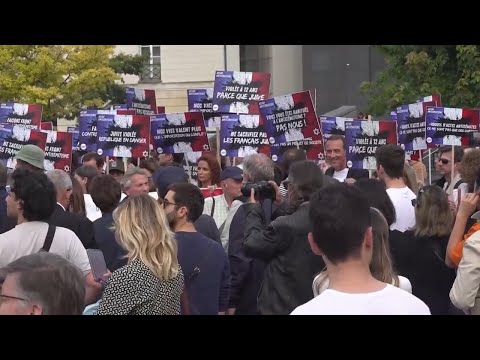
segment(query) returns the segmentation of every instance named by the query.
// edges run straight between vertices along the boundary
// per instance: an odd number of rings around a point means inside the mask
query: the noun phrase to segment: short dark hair
[[[122,192],[120,184],[116,180],[112,175],[105,174],[94,176],[91,182],[90,189],[90,194],[95,205],[104,213],[111,213],[118,205],[120,201]]]
[[[454,159],[453,158],[454,163],[462,162],[461,161],[464,155],[464,149],[460,146],[453,146],[454,151],[453,155]],[[443,153],[447,153],[452,151],[452,146],[446,145],[440,147],[438,152],[440,157]]]
[[[39,302],[43,310],[43,315],[81,315],[84,308],[85,291],[84,278],[80,270],[74,265],[59,255],[47,252],[40,252],[18,258],[0,270],[0,277],[4,280],[9,274],[15,274],[16,278],[16,283],[21,296],[31,301]]]
[[[76,169],[75,174],[82,178],[87,178],[87,182],[86,187],[88,193],[90,190],[90,185],[93,178],[98,175],[97,169],[91,166],[87,165],[82,165]]]
[[[295,207],[300,205],[301,203],[309,201],[310,197],[324,185],[324,175],[321,169],[315,162],[307,160],[295,162],[291,167],[289,177],[289,182],[293,188],[297,204],[290,204]]]
[[[388,145],[383,145],[377,148],[375,155],[377,166],[377,170],[381,164],[386,174],[391,178],[402,178],[404,170],[405,162],[405,152],[400,146],[392,144],[386,144]]]
[[[345,151],[347,149],[346,140],[345,142],[345,137],[343,135],[335,134],[333,135],[331,135],[328,139],[327,138],[325,143],[327,143],[329,141],[338,141],[338,140],[342,141],[343,147]]]
[[[98,169],[104,166],[105,162],[105,158],[102,156],[101,156],[94,152],[90,152],[83,155],[82,160],[82,164],[86,161],[91,161],[89,160],[95,159],[95,161]]]
[[[347,260],[348,258],[360,256],[360,252],[365,232],[370,225],[370,221],[368,199],[361,192],[358,188],[342,183],[338,183],[323,188],[312,196],[310,204],[309,215],[312,226],[312,231],[315,242],[331,263],[335,264]]]
[[[141,159],[139,167],[147,170],[152,174],[158,169],[158,163],[152,158]]]
[[[360,189],[363,194],[368,198],[370,206],[379,210],[385,218],[389,226],[395,222],[396,216],[395,209],[393,204],[386,190],[385,185],[383,182],[376,179],[371,179],[363,178],[356,181],[353,185]]]
[[[193,223],[202,215],[204,206],[204,198],[199,188],[193,184],[187,183],[177,183],[169,186],[168,191],[172,191],[175,192],[174,197],[174,203],[180,206],[184,206],[188,209],[187,220]]]
[[[290,168],[293,163],[300,161],[307,160],[306,154],[304,150],[299,148],[293,147],[295,148],[288,148],[283,154],[283,166],[286,174],[288,174]]]
[[[25,169],[17,169],[12,174],[13,183],[10,191],[15,194],[17,200],[21,200],[23,203],[22,207],[23,211],[23,217],[28,221],[46,221],[51,217],[56,205],[56,191],[53,184],[44,173],[36,172]]]

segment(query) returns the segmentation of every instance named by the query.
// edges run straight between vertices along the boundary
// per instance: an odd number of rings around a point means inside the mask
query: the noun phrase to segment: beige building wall
[[[213,87],[215,70],[225,70],[225,63],[228,70],[240,71],[239,46],[236,45],[160,45],[161,82],[141,82],[138,76],[124,75],[125,86],[132,86],[156,90],[157,106],[166,106],[166,112],[182,112],[188,110],[187,97],[187,89],[194,88]],[[140,45],[116,45],[115,53],[133,54],[140,54]]]

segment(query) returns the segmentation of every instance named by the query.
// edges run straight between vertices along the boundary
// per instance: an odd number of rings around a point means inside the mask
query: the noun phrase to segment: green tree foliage
[[[124,99],[124,92],[122,87],[120,74],[140,74],[144,59],[140,56],[122,55],[114,56],[114,46],[106,45],[52,45],[48,46],[34,45],[2,45],[0,49],[0,102],[12,101],[26,103],[38,103],[43,105],[43,120],[55,120],[63,117],[69,119],[76,117],[81,109],[87,107],[101,107],[108,101],[115,103],[122,103]]]
[[[443,105],[453,107],[480,107],[480,47],[476,45],[384,45],[376,47],[384,54],[387,67],[373,82],[364,82],[361,87],[362,91],[369,96],[368,112],[376,116],[386,115],[392,109],[399,105],[415,102],[418,97],[436,94],[441,95]]]

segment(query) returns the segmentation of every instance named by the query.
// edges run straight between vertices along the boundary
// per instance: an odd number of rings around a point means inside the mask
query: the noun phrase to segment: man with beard
[[[178,183],[170,186],[163,200],[163,205],[171,228],[175,233],[178,246],[178,261],[183,270],[188,297],[192,314],[205,315],[224,315],[227,309],[229,300],[230,274],[228,257],[220,244],[204,236],[195,229],[194,222],[202,215],[204,204],[204,198],[198,187],[188,183]]]

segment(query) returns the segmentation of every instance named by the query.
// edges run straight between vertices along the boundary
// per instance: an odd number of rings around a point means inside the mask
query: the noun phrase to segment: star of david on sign
[[[148,155],[148,153],[149,152],[145,151],[142,153],[143,157],[147,157]]]
[[[64,165],[64,170],[65,172],[69,172],[70,170],[70,168],[67,164],[65,167]]]
[[[324,157],[323,153],[319,153],[318,156],[319,159],[323,159]]]
[[[204,143],[203,148],[206,152],[209,148],[210,147],[206,144],[205,145]]]
[[[313,131],[313,132],[315,135],[319,135],[320,134],[320,130],[317,128],[316,127]]]

